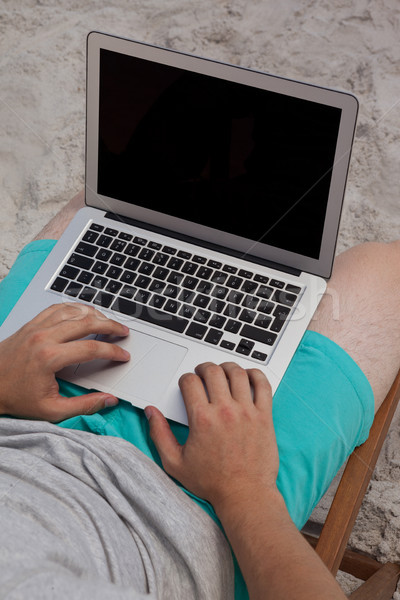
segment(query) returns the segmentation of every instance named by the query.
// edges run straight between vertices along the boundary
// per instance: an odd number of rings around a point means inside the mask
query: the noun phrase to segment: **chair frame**
[[[347,548],[348,541],[377,461],[380,452],[388,431],[400,398],[400,369],[384,401],[375,416],[368,439],[359,447],[355,449],[349,458],[319,537],[307,534],[303,534],[335,577],[339,569],[365,581],[362,585],[348,597],[352,600],[391,600],[400,576],[400,564],[390,563],[383,564],[359,552],[355,552]]]

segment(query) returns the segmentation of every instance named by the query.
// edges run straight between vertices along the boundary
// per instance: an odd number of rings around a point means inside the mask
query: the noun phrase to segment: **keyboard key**
[[[80,299],[89,302],[91,302],[97,292],[98,291],[93,288],[91,288],[87,286],[85,286],[79,296]]]
[[[99,289],[103,289],[105,286],[108,280],[104,277],[100,276],[95,276],[92,282],[92,286]]]
[[[114,298],[115,297],[111,294],[101,291],[96,296],[93,301],[93,304],[100,306],[104,308],[109,308]]]
[[[244,292],[249,293],[254,293],[258,286],[258,284],[257,283],[253,281],[248,280],[244,282],[241,288]]]
[[[104,234],[109,236],[113,236],[113,237],[117,236],[118,232],[117,230],[111,228],[107,228],[104,230]]]
[[[96,259],[99,260],[106,262],[109,260],[112,255],[112,252],[109,250],[103,249],[101,249],[97,252]]]
[[[248,324],[244,324],[239,334],[244,337],[261,343],[266,344],[272,346],[278,336],[275,334],[260,328],[258,328]]]
[[[211,328],[207,334],[205,338],[205,341],[214,345],[218,345],[223,335],[222,331],[217,329]]]
[[[283,290],[276,290],[272,298],[272,300],[278,303],[288,306],[292,306],[295,302],[297,300],[297,296],[294,294],[287,292]]]
[[[164,306],[164,310],[171,313],[172,313],[176,314],[181,306],[181,304],[175,300],[171,299],[167,299],[167,300]]]
[[[147,303],[151,295],[150,292],[146,291],[142,289],[139,289],[136,294],[134,300],[135,298],[135,301],[143,303]]]
[[[183,250],[179,251],[178,250],[177,256],[184,259],[185,260],[190,260],[191,258],[191,254],[185,251],[181,251]]]
[[[241,325],[238,321],[231,319],[229,319],[224,327],[225,331],[232,333],[238,333],[239,329],[240,329]]]
[[[143,260],[150,261],[153,257],[155,253],[154,251],[148,248],[143,248],[140,252],[138,256],[138,258],[142,259]]]
[[[131,271],[124,271],[120,279],[123,283],[132,284],[134,281],[136,277],[136,274]]]
[[[240,354],[248,356],[253,348],[254,346],[254,342],[244,339],[242,339],[236,348],[236,352]]]
[[[98,274],[104,274],[106,271],[108,267],[108,263],[97,261],[92,268],[92,271]]]
[[[207,331],[207,326],[204,325],[200,323],[192,322],[189,326],[186,332],[186,335],[201,340],[204,336]]]
[[[111,293],[117,294],[121,288],[123,284],[114,280],[110,280],[112,281],[109,281],[105,289],[107,291]]]
[[[147,241],[146,239],[138,236],[136,236],[133,241],[134,243],[142,246],[146,245]]]
[[[115,251],[120,253],[121,252],[125,249],[126,245],[126,242],[122,240],[118,239],[115,239],[111,245],[110,248]]]
[[[63,292],[63,291],[68,284],[69,282],[68,280],[61,277],[57,277],[54,281],[50,287],[51,290],[59,292]]]
[[[222,328],[226,321],[226,318],[218,314],[213,314],[209,322],[209,325],[213,327]]]
[[[90,230],[96,231],[99,232],[103,231],[104,227],[96,223],[92,223],[90,226]]]
[[[177,250],[174,248],[169,246],[165,246],[161,249],[166,253],[172,255],[176,254]],[[181,256],[181,258],[185,259],[186,258],[185,256]],[[190,255],[188,255],[188,258],[190,258]],[[179,254],[178,255],[179,257]]]
[[[78,268],[67,265],[65,265],[62,269],[59,274],[62,277],[69,279],[75,279],[79,272]]]
[[[131,241],[133,236],[132,235],[125,232],[120,232],[118,237],[123,240],[127,241]]]
[[[99,235],[99,233],[97,233],[94,231],[88,230],[81,239],[85,242],[94,243],[97,239]]]
[[[241,269],[238,274],[241,277],[245,278],[250,279],[253,277],[253,273],[252,272],[247,270]]]
[[[272,321],[271,317],[263,315],[258,315],[254,323],[254,325],[267,329],[271,323]]]
[[[183,287],[191,290],[195,289],[199,281],[198,279],[190,276],[186,276],[183,281],[182,284]]]
[[[192,257],[192,261],[196,263],[203,264],[205,264],[207,261],[205,257],[197,255],[195,255]]]
[[[269,282],[271,286],[282,289],[286,285],[282,281],[274,279],[270,279],[270,282]]]
[[[89,270],[93,264],[94,260],[85,256],[73,253],[69,258],[68,260],[68,264],[70,264],[82,269]]]
[[[71,282],[65,290],[64,293],[69,296],[74,297],[76,297],[82,289],[84,285],[75,282]]]
[[[184,317],[190,319],[192,318],[194,314],[196,309],[192,306],[185,304],[181,306],[179,313],[179,314]]]
[[[235,346],[235,344],[234,343],[227,340],[222,340],[220,344],[220,347],[230,350],[234,350]]]
[[[267,357],[267,354],[262,353],[258,351],[254,351],[251,356],[255,359],[263,362],[266,361]]]
[[[124,263],[127,257],[121,254],[116,253],[111,257],[110,262],[111,263],[121,267]]]
[[[156,253],[153,259],[153,263],[156,264],[163,266],[167,263],[169,258],[168,254],[164,254],[159,252],[157,253]]]
[[[237,268],[230,265],[225,265],[222,270],[228,273],[235,274],[237,272]]]
[[[107,277],[114,279],[118,279],[121,275],[123,271],[121,268],[114,266],[110,266],[107,271],[106,274]]]
[[[205,308],[207,307],[210,301],[210,297],[200,294],[198,294],[195,298],[193,304],[198,307]]]
[[[253,322],[256,316],[256,312],[247,309],[243,309],[239,317],[240,321],[251,323]]]
[[[289,292],[297,295],[301,292],[301,288],[297,286],[291,284],[287,284],[285,289]]]
[[[168,314],[148,305],[136,303],[136,302],[119,297],[116,300],[112,306],[112,309],[123,314],[148,322],[173,331],[182,333],[187,328],[188,320],[176,315]]]
[[[112,237],[104,235],[102,235],[98,238],[97,243],[98,245],[102,247],[108,247],[112,241]]]
[[[267,286],[261,285],[258,290],[257,289],[256,295],[260,296],[261,298],[268,299],[270,298],[272,293],[273,293],[273,288]]]
[[[178,258],[176,257],[172,257],[169,261],[167,265],[166,265],[168,269],[176,270],[176,271],[180,269],[184,263],[183,259]]]
[[[169,273],[170,273],[168,269],[161,267],[157,267],[153,273],[153,277],[160,280],[165,280]]]
[[[194,316],[194,320],[203,323],[207,323],[208,319],[210,318],[211,314],[210,312],[204,310],[198,309],[195,314]]]
[[[149,241],[148,243],[148,247],[154,250],[161,250],[162,246],[160,243],[153,241]]]
[[[86,271],[81,271],[80,275],[78,276],[77,281],[78,281],[84,284],[90,284],[94,276],[94,274]]]
[[[120,295],[124,297],[125,298],[132,299],[137,291],[136,288],[132,287],[133,286],[124,285],[120,293]]]
[[[216,285],[212,291],[212,296],[216,298],[221,300],[225,298],[228,293],[228,288]]]
[[[125,254],[126,254],[130,256],[136,256],[138,253],[140,249],[140,246],[138,245],[132,244],[128,244],[127,249],[126,247]]]
[[[88,256],[93,257],[96,253],[98,249],[97,246],[83,242],[79,242],[75,249],[75,252]]]
[[[181,270],[184,273],[190,275],[194,275],[194,274],[197,270],[198,266],[195,263],[188,261],[186,262],[185,262]]]
[[[243,279],[236,276],[233,276],[229,277],[226,283],[227,286],[235,289],[239,289],[240,285],[243,283]]]
[[[209,261],[208,259],[207,265],[213,269],[221,269],[222,267],[222,263],[211,259]]]

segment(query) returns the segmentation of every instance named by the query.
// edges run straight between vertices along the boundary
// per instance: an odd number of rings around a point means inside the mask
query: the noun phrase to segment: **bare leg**
[[[78,210],[84,206],[84,190],[82,190],[74,197],[54,216],[48,224],[47,223],[37,236],[35,236],[34,240],[47,239],[59,239],[61,235]]]
[[[375,399],[375,411],[381,405],[400,367],[400,241],[389,243],[365,243],[346,251],[337,257],[332,275],[327,291],[318,308],[309,328],[329,337],[344,349],[361,368],[371,384]]]

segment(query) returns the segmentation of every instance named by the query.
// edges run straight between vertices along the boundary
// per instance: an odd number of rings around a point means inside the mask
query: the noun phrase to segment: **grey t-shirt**
[[[64,429],[45,422],[1,418],[0,427],[0,596],[9,600],[28,598],[33,600],[60,599],[160,599],[177,600],[234,598],[233,565],[229,546],[220,529],[204,511],[197,505],[154,463],[128,442],[118,438],[97,436],[90,433]]]

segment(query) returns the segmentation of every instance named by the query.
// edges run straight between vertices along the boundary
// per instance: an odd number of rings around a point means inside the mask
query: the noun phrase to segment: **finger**
[[[272,408],[272,389],[270,384],[266,376],[261,370],[257,369],[249,369],[247,372],[250,381],[253,387],[254,393],[254,404],[262,410],[270,411]]]
[[[89,415],[108,407],[115,406],[118,402],[118,398],[107,393],[99,392],[94,392],[87,394],[70,398],[66,398],[60,395],[56,402],[52,403],[51,407],[47,409],[47,414],[43,416],[53,423],[80,415]]]
[[[93,340],[84,340],[74,341],[58,346],[56,351],[52,360],[49,360],[49,365],[53,372],[56,372],[67,366],[77,363],[82,363],[97,359],[123,362],[127,362],[130,358],[129,352],[115,344]]]
[[[243,403],[253,403],[253,396],[250,382],[248,374],[246,370],[240,367],[237,363],[231,362],[227,362],[220,365],[224,371],[229,383],[232,398]]]
[[[202,363],[196,367],[195,371],[203,381],[207,391],[210,403],[219,403],[228,400],[231,396],[229,385],[226,375],[222,367],[213,363]]]
[[[207,405],[209,401],[202,379],[194,373],[187,373],[180,377],[179,381],[179,385],[185,405],[189,423],[189,427],[192,422],[194,413],[197,407]]]
[[[52,340],[59,343],[67,342],[85,337],[92,334],[101,334],[122,337],[126,337],[130,331],[128,327],[118,322],[103,316],[99,319],[96,313],[89,313],[78,320],[74,319],[70,320],[63,320],[47,328],[47,333]]]
[[[32,323],[38,326],[51,327],[63,321],[80,321],[90,316],[95,316],[101,321],[107,320],[109,318],[92,306],[74,302],[63,302],[65,303],[56,304],[49,307],[37,315],[32,321]]]
[[[150,406],[145,408],[145,414],[149,423],[150,436],[160,456],[164,468],[170,475],[174,476],[181,459],[182,447],[177,441],[170,427],[168,422],[162,413],[156,407]]]

